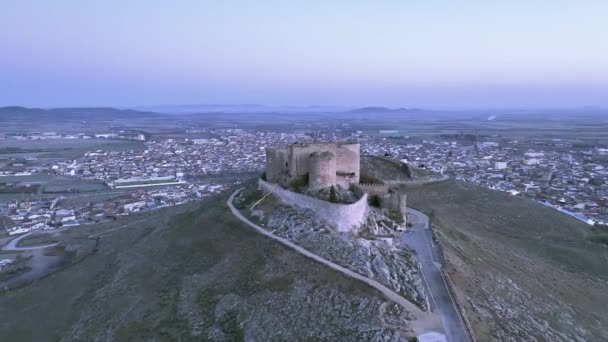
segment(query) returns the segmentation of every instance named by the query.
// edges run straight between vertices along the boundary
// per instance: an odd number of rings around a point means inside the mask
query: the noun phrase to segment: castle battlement
[[[311,189],[319,189],[337,185],[347,188],[352,184],[358,184],[360,177],[360,147],[359,143],[341,142],[336,143],[320,142],[306,142],[302,143],[296,143],[283,147],[270,147],[266,149],[266,177],[268,182],[275,183],[287,188],[296,182],[306,182]]]

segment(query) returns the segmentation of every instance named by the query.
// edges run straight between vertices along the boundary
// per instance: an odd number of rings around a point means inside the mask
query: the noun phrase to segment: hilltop
[[[403,182],[407,183],[416,182],[422,182],[439,178],[442,176],[431,171],[416,167],[411,164],[402,162],[388,157],[369,155],[361,155],[361,173],[366,177],[361,181],[373,183],[380,181],[393,182]]]

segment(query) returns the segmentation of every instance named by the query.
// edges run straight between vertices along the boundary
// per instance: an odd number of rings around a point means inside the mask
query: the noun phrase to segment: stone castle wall
[[[337,173],[355,173],[355,178],[353,182],[358,184],[360,177],[360,144],[356,143],[348,144],[344,143],[339,145],[336,150],[337,160]]]
[[[271,192],[278,199],[287,204],[296,206],[301,208],[310,209],[314,211],[316,215],[333,225],[340,232],[356,231],[366,220],[367,216],[368,205],[367,194],[364,192],[360,192],[361,197],[354,203],[350,204],[340,204],[332,203],[319,199],[283,189],[281,186],[259,179],[259,188],[264,191]]]
[[[315,152],[311,154],[309,165],[309,189],[321,189],[329,187],[336,184],[336,158],[333,153],[326,151],[324,152]]]
[[[390,193],[381,197],[381,206],[390,210],[396,211],[400,212],[404,214],[406,213],[406,195],[402,193]]]
[[[372,196],[377,195],[380,200],[380,206],[387,209],[391,211],[399,212],[403,214],[404,220],[406,215],[407,205],[406,201],[407,197],[405,193],[389,191],[389,184],[365,183],[359,183],[356,187]]]
[[[360,177],[360,145],[357,143],[318,143],[298,143],[292,144],[284,148],[267,148],[266,153],[266,163],[267,181],[278,183],[284,187],[287,187],[295,181],[297,181],[308,175],[308,179],[328,186],[338,184],[347,189],[350,184],[358,184]],[[316,162],[310,157],[315,153],[322,153],[329,152],[335,156],[335,168],[332,163],[325,165],[320,165],[328,172],[323,172],[316,164],[311,178],[311,165]],[[319,177],[322,179],[313,179]],[[327,182],[331,180],[331,184]]]
[[[288,162],[287,158],[287,154],[285,150],[281,149],[273,148],[266,148],[266,179],[271,182],[276,183],[282,183],[287,181],[286,164]]]
[[[389,187],[387,184],[364,183],[359,183],[358,186],[360,188],[366,192],[371,195],[383,195],[388,193]]]

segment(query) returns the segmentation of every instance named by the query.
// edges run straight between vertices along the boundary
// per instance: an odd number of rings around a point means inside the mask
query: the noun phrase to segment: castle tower
[[[343,187],[347,188],[351,184],[358,184],[360,180],[360,144],[356,143],[342,143],[338,145],[336,152],[337,152],[337,183]]]
[[[309,164],[309,189],[320,189],[329,187],[336,184],[336,156],[331,152],[325,151],[323,152],[315,152],[310,155]]]
[[[281,149],[271,148],[266,148],[266,180],[272,183],[280,183],[282,184],[286,182],[285,175],[285,169],[284,167],[287,160],[285,151]]]

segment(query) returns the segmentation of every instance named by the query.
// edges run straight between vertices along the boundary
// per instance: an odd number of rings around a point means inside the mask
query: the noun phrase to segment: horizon
[[[606,30],[605,18],[608,14],[608,3],[596,1],[575,4],[564,1],[543,1],[531,4],[522,1],[499,5],[475,1],[459,4],[442,1],[420,4],[408,4],[390,1],[382,4],[307,3],[287,4],[272,1],[253,5],[240,0],[218,3],[186,1],[177,6],[156,1],[124,3],[115,0],[92,4],[62,2],[51,4],[44,1],[31,0],[7,4],[0,15],[0,22],[9,29],[0,30],[0,42],[5,48],[0,70],[6,90],[0,93],[0,105],[46,108],[77,107],[107,107],[126,108],[172,106],[205,103],[229,106],[256,104],[271,107],[303,107],[316,106],[358,108],[363,107],[418,108],[445,110],[525,109],[608,107],[608,48],[600,43]]]
[[[458,108],[424,107],[393,107],[378,105],[348,106],[311,104],[312,105],[296,105],[274,106],[262,104],[237,104],[202,103],[197,104],[153,105],[127,106],[97,105],[91,105],[43,106],[4,105],[0,105],[0,109],[19,108],[30,110],[91,109],[98,109],[129,110],[162,114],[188,114],[223,113],[228,114],[241,113],[245,114],[282,113],[286,114],[307,113],[345,113],[363,110],[394,111],[407,111],[456,113],[469,112],[473,113],[478,112],[498,112],[498,114],[508,114],[505,112],[534,112],[543,111],[552,112],[588,110],[601,112],[608,111],[608,106],[591,106],[581,105],[553,107],[549,106],[501,107],[480,107]],[[207,113],[203,107],[216,107],[221,109],[210,109]],[[240,112],[233,111],[238,107],[247,107]]]

